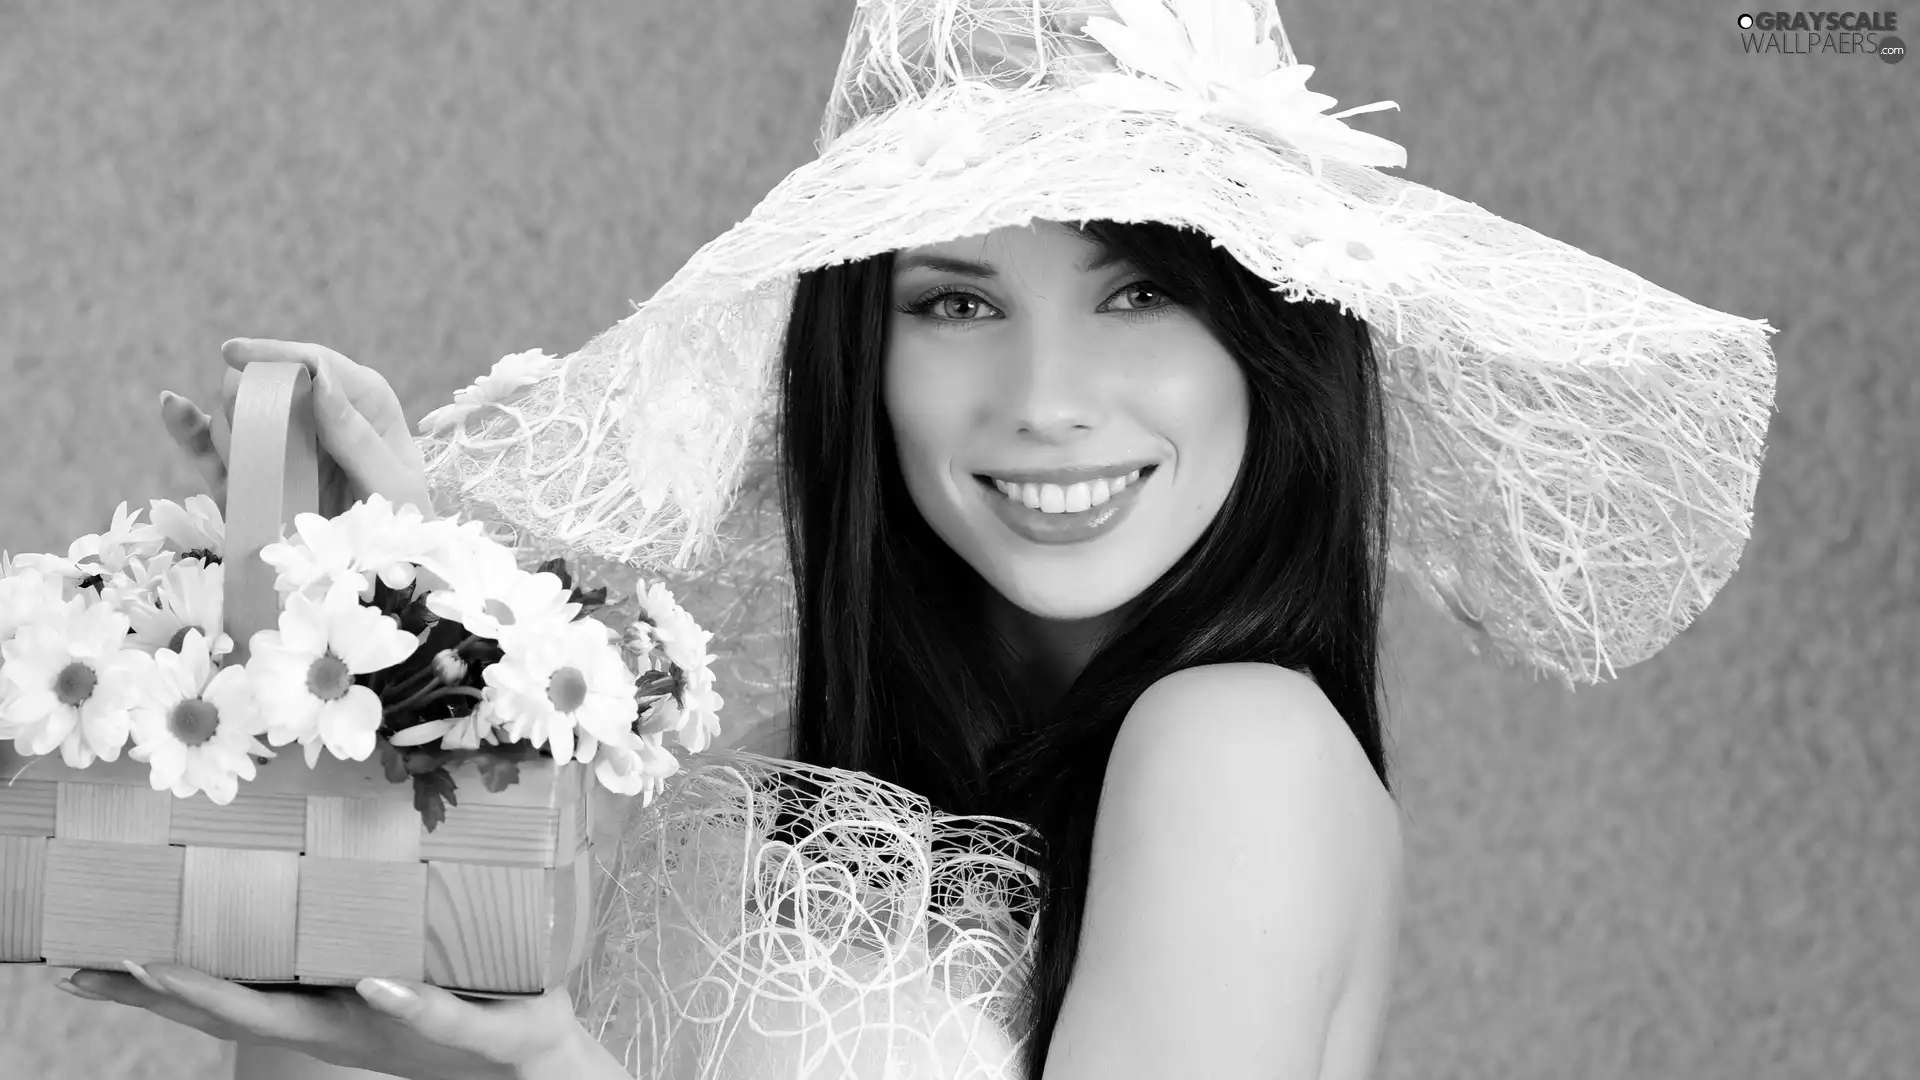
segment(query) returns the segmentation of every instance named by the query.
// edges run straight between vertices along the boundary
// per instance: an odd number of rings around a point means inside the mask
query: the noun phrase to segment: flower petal
[[[420,745],[440,738],[453,730],[456,722],[450,719],[438,719],[424,722],[394,733],[388,737],[388,742],[395,747],[408,747]]]

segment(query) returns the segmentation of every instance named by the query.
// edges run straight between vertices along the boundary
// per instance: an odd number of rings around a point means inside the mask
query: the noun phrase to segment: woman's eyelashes
[[[897,306],[896,310],[903,314],[930,319],[940,323],[976,323],[985,320],[965,315],[935,314],[935,310],[950,300],[958,300],[999,313],[986,299],[973,291],[949,286],[944,286],[933,289],[916,300]]]
[[[1006,317],[983,296],[972,290],[954,286],[938,286],[912,301],[895,306],[895,311],[941,324],[962,328],[990,320],[977,314],[983,309],[1000,318]],[[1158,318],[1177,303],[1167,291],[1151,281],[1142,279],[1123,286],[1103,301],[1097,311],[1131,318]],[[1150,306],[1109,308],[1115,300],[1125,297],[1136,303],[1141,293],[1154,298]],[[976,315],[958,313],[956,309],[970,308]],[[953,307],[947,307],[948,301],[960,301]]]

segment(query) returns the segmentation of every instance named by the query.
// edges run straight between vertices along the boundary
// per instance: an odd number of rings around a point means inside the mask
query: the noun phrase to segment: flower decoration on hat
[[[1438,263],[1441,253],[1432,245],[1365,214],[1335,205],[1318,207],[1296,224],[1291,233],[1299,245],[1295,275],[1310,285],[1324,289],[1332,283],[1380,291],[1404,283]]]
[[[1088,19],[1082,31],[1105,47],[1132,74],[1096,74],[1074,90],[1084,98],[1114,107],[1170,112],[1187,124],[1212,116],[1248,126],[1283,141],[1307,155],[1317,176],[1323,159],[1337,159],[1361,166],[1404,167],[1405,149],[1384,138],[1351,129],[1340,121],[1347,116],[1399,107],[1385,100],[1326,115],[1337,100],[1304,87],[1315,67],[1285,61],[1278,43],[1258,33],[1253,8],[1243,0],[1110,0],[1119,21],[1097,17]]]
[[[510,402],[529,386],[559,372],[564,365],[564,359],[547,355],[543,350],[535,349],[507,356],[495,363],[487,375],[481,376],[471,386],[455,391],[453,403],[426,414],[418,423],[418,430],[424,433],[443,433],[458,427],[471,415],[485,408]]]

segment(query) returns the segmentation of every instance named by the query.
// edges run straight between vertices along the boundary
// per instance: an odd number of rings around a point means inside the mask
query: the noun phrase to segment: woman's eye
[[[956,292],[943,294],[933,300],[931,306],[941,317],[957,321],[972,321],[988,306],[979,298],[970,294]]]
[[[1131,310],[1146,310],[1164,306],[1171,301],[1165,292],[1149,282],[1141,281],[1126,286],[1114,294],[1113,300],[1125,298],[1129,301]]]

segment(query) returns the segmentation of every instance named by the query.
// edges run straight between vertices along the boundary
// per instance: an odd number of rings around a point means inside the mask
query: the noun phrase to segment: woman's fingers
[[[220,445],[216,437],[216,429],[210,417],[189,400],[169,391],[163,391],[161,398],[161,411],[163,423],[171,438],[186,451],[196,468],[200,472],[216,502],[223,505],[227,476],[225,447]]]
[[[432,505],[424,478],[424,470],[400,459],[363,414],[352,406],[330,372],[324,372],[314,380],[314,400],[321,445],[361,495],[379,493],[396,503],[416,505],[423,513],[432,514]]]
[[[82,993],[96,999],[143,1009],[168,1020],[194,1028],[217,1039],[233,1040],[239,1033],[218,1018],[190,1003],[163,991],[145,985],[131,975],[87,970],[75,972],[66,982]]]
[[[223,382],[221,401],[221,419],[213,422],[213,438],[223,460],[230,459],[230,449],[231,427],[241,380],[239,371],[229,369],[226,373]]]
[[[562,992],[531,1001],[504,1002],[482,1005],[468,1002],[440,988],[408,980],[362,979],[356,988],[363,999],[379,1012],[410,1027],[427,1040],[445,1046],[462,1048],[492,1060],[505,1063],[529,1061],[552,1048],[527,1044],[530,1034],[559,1043],[574,1025],[571,1003]],[[505,1013],[521,1014],[509,1020]]]
[[[424,481],[425,465],[396,394],[379,372],[359,364],[331,349],[317,344],[266,339],[235,338],[222,345],[223,356],[236,372],[252,362],[295,362],[307,367],[314,381],[316,406],[321,412],[322,438],[328,442],[328,451],[362,495],[376,491],[398,502],[414,503],[430,513],[429,495]]]
[[[146,971],[166,993],[228,1028],[250,1033],[255,1040],[294,1045],[330,1042],[341,1037],[338,1006],[325,996],[308,994],[264,993],[180,965],[151,965]]]
[[[483,1013],[476,1007],[439,988],[400,980],[362,979],[355,989],[366,1002],[381,1013],[410,1027],[431,1041],[445,1045],[463,1047],[491,1057],[493,1035]]]
[[[223,344],[222,351],[230,367],[240,369],[255,361],[302,363],[314,379],[329,375],[355,409],[378,430],[407,427],[399,403],[390,385],[379,373],[327,347],[318,344],[267,339],[235,338]]]

